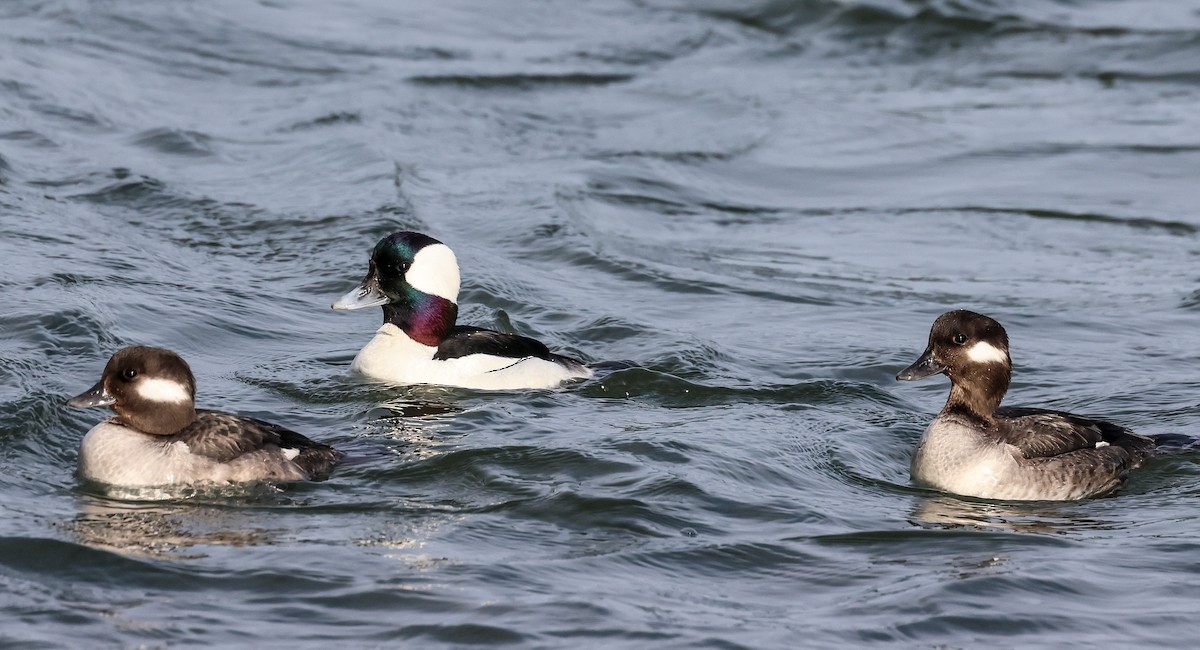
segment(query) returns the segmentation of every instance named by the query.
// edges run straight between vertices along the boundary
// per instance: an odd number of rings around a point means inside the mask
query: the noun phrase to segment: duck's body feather
[[[1017,407],[1000,407],[995,411],[996,434],[1001,440],[1017,448],[1025,458],[1051,458],[1071,453],[1092,451],[1110,446],[1125,450],[1132,457],[1141,461],[1154,446],[1154,441],[1116,424],[1065,412],[1045,409]]]
[[[387,322],[378,329],[374,338],[357,354],[351,368],[371,379],[398,384],[431,384],[490,390],[521,388],[553,388],[568,380],[591,377],[592,371],[574,360],[549,353],[545,346],[531,339],[467,327],[455,328],[462,331],[437,347],[425,345],[410,338],[403,330]]]
[[[324,478],[333,468],[341,453],[286,428],[259,420],[226,413],[200,410],[192,424],[178,433],[167,435],[147,434],[127,426],[117,417],[107,419],[90,430],[81,444],[79,462],[80,474],[86,479],[108,484],[134,487],[262,481],[297,481]]]
[[[1110,423],[1059,412],[1036,409],[999,409],[990,428],[981,428],[973,418],[943,413],[926,430],[912,460],[912,475],[915,483],[949,492],[985,498],[1009,500],[1072,500],[1109,493],[1123,484],[1129,471],[1142,463],[1153,446],[1153,441]]]

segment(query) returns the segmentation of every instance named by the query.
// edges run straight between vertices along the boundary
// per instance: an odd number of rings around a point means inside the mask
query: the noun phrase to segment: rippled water
[[[1119,496],[1074,503],[1007,504],[949,497],[908,486],[908,455],[948,389],[945,380],[899,386],[892,375],[920,354],[932,318],[950,307],[985,311],[1009,327],[1017,369],[1009,402],[1099,414],[1147,433],[1200,431],[1200,3],[1162,0],[735,1],[115,3],[23,0],[0,6],[0,535],[0,640],[25,647],[179,645],[666,647],[1192,645],[1200,586],[1200,471],[1192,454],[1152,461]],[[173,347],[193,364],[202,403],[274,420],[351,451],[351,460],[327,482],[148,503],[127,501],[80,486],[73,474],[80,437],[102,414],[65,410],[62,401],[92,384],[114,349],[133,342]],[[331,313],[327,305],[360,278],[372,243],[396,228],[422,229],[455,247],[464,270],[463,321],[532,335],[605,368],[597,379],[562,390],[510,394],[362,384],[347,373],[350,360],[378,324],[379,315]]]

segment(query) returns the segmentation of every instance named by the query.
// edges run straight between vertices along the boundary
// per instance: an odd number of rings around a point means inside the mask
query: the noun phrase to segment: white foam
[[[981,363],[1009,363],[1008,355],[1002,350],[985,341],[980,341],[968,348],[966,355],[971,361]]]
[[[460,285],[460,275],[456,257],[449,247],[440,243],[424,247],[417,252],[410,268],[406,274],[406,281],[416,289],[425,293],[437,296],[456,303]]]
[[[143,399],[156,402],[175,403],[189,402],[193,399],[186,385],[173,380],[157,378],[147,378],[137,383],[136,390]]]

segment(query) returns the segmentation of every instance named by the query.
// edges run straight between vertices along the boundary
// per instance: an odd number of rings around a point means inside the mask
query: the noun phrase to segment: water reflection
[[[933,496],[919,499],[909,520],[913,524],[924,527],[957,528],[974,528],[982,530],[1048,534],[1062,534],[1084,530],[1104,529],[1114,527],[1116,523],[1076,516],[1069,503],[1042,502],[1021,503],[980,501],[948,496]]]
[[[239,546],[274,544],[283,531],[249,524],[245,512],[216,506],[175,501],[166,502],[130,501],[80,494],[77,498],[78,515],[61,526],[78,542],[91,547],[130,555],[195,559],[206,557],[204,553],[186,551],[200,545]],[[261,485],[257,490],[276,489]]]
[[[379,404],[370,410],[369,414],[371,418],[431,418],[436,419],[455,414],[463,410],[449,394],[440,399],[434,395],[419,397],[413,397],[409,396],[390,399]]]

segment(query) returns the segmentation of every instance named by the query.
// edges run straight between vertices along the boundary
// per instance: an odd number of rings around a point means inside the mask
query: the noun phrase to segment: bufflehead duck
[[[116,415],[93,427],[83,439],[78,460],[83,478],[112,485],[137,487],[261,481],[296,481],[322,478],[330,472],[342,453],[289,429],[256,419],[220,412],[194,409],[195,379],[187,363],[172,351],[159,348],[135,346],[119,350],[110,358],[97,385],[66,402],[76,408],[111,406]]]
[[[334,310],[353,310],[382,305],[385,320],[373,339],[356,355],[351,368],[369,378],[395,384],[433,384],[481,389],[551,388],[569,380],[590,378],[594,372],[578,360],[551,353],[545,345],[531,338],[456,324],[460,275],[456,257],[449,247],[437,240],[418,232],[400,231],[381,239],[372,252],[368,273],[359,286],[331,305]]]
[[[994,319],[963,309],[942,314],[932,326],[927,348],[917,361],[897,375],[897,380],[915,380],[941,373],[948,376],[953,384],[945,406],[924,433],[912,461],[911,472],[915,483],[957,494],[1003,500],[1072,500],[1105,494],[1121,486],[1130,470],[1139,466],[1155,446],[1155,441],[1114,424],[1058,411],[1040,409],[998,407],[1010,384],[1012,366],[1005,329]]]

